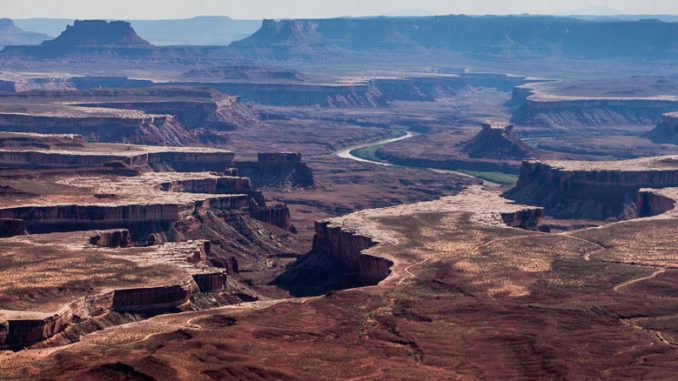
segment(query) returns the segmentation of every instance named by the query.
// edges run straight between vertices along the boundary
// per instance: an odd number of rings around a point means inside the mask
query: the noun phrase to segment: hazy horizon
[[[674,0],[625,1],[603,0],[561,0],[546,2],[539,0],[518,0],[514,1],[496,0],[461,1],[421,0],[417,1],[405,0],[346,0],[341,2],[312,0],[228,0],[200,0],[196,1],[174,0],[146,0],[142,3],[130,0],[106,1],[84,0],[3,0],[3,8],[0,16],[14,19],[39,18],[90,19],[95,18],[137,20],[182,19],[200,16],[227,16],[235,19],[292,18],[309,18],[389,16],[409,16],[456,14],[481,15],[533,14],[540,15],[678,15],[678,3]]]

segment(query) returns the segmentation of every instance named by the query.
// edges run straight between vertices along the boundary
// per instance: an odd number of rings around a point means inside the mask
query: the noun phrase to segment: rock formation
[[[676,203],[678,200],[676,188],[670,188],[668,189],[640,189],[637,194],[635,204],[636,202],[637,217],[647,217],[660,215],[667,212],[675,210]]]
[[[150,144],[180,146],[194,142],[195,138],[173,117],[169,115],[109,116],[63,115],[4,113],[0,113],[0,131],[27,133],[56,134],[75,134],[83,136],[87,141],[96,142],[110,142],[140,144]]]
[[[671,156],[608,162],[578,162],[574,161],[556,162],[524,161],[522,166],[517,186],[505,193],[508,198],[524,203],[543,206],[548,215],[564,218],[585,218],[597,220],[628,218],[636,216],[636,199],[638,191],[642,188],[662,188],[678,186],[678,158]]]
[[[115,166],[118,162],[131,167],[148,166],[157,170],[169,170],[181,172],[188,172],[204,170],[223,171],[233,165],[234,153],[224,150],[189,147],[181,148],[141,146],[126,146],[130,149],[115,151],[116,146],[100,145],[91,146],[76,146],[65,149],[18,149],[0,150],[0,164],[6,167],[25,168],[67,168]],[[101,148],[101,152],[91,151],[90,148]]]
[[[149,49],[152,45],[138,36],[131,26],[130,22],[118,21],[109,22],[102,20],[76,20],[73,25],[69,25],[63,33],[53,40],[45,41],[41,46],[48,47],[77,48],[124,48],[135,49],[144,48]]]
[[[665,143],[678,145],[678,113],[667,113],[662,116],[660,123],[646,135],[651,140],[656,143]]]
[[[36,46],[15,46],[7,47],[3,50],[2,55],[13,58],[19,57],[39,59],[53,59],[66,57],[103,56],[144,57],[153,51],[154,46],[137,35],[130,23],[122,21],[86,20],[76,20],[73,25],[69,25],[57,38],[45,41],[41,44]]]
[[[618,97],[602,96],[575,96],[552,94],[546,93],[529,85],[516,87],[508,104],[512,109],[511,123],[524,126],[571,128],[599,126],[655,125],[664,113],[675,111],[678,107],[678,98],[670,96]]]
[[[523,159],[535,156],[536,152],[533,148],[521,141],[518,137],[513,134],[513,125],[509,125],[493,122],[480,124],[482,128],[479,134],[470,140],[462,143],[461,150],[473,158],[483,158],[503,160],[508,159]]]

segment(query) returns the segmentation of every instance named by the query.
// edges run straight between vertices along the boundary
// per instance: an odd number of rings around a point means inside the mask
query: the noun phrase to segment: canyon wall
[[[201,212],[206,209],[223,210],[243,209],[248,207],[248,195],[223,195],[196,201],[192,204],[138,204],[116,205],[74,205],[26,206],[4,208],[0,209],[0,219],[22,220],[28,232],[35,233],[58,232],[97,229],[108,229],[123,228],[128,229],[135,240],[139,240],[153,232],[166,231],[172,223],[179,220],[183,216]]]
[[[0,218],[0,237],[9,237],[26,234],[26,229],[24,221],[22,219],[12,218]]]
[[[640,189],[636,197],[637,217],[647,217],[659,215],[665,213],[674,209],[676,205],[676,200],[673,198],[666,195],[663,195],[655,190],[651,189]]]
[[[359,276],[363,285],[374,285],[385,279],[391,272],[390,268],[394,264],[390,260],[366,254],[362,252],[376,245],[372,239],[344,230],[339,226],[332,226],[330,221],[315,222],[315,234],[313,242],[313,252],[322,253],[327,253],[340,259],[343,264],[349,269],[356,272]]]
[[[597,220],[627,218],[635,216],[635,206],[636,196],[640,188],[660,188],[678,186],[678,169],[631,169],[626,170],[616,169],[564,169],[546,162],[525,161],[522,165],[517,186],[505,193],[505,197],[522,203],[543,206],[548,215],[564,218],[584,218]]]
[[[194,137],[172,116],[127,117],[123,116],[91,116],[73,117],[65,115],[43,115],[0,113],[0,131],[15,132],[25,132],[47,134],[74,134],[81,135],[85,140],[93,142],[124,143],[179,146],[186,145],[195,141]]]
[[[553,100],[529,98],[520,105],[514,108],[511,118],[511,123],[526,126],[557,127],[567,127],[608,126],[655,125],[664,113],[678,110],[678,100],[645,98],[600,98],[580,99],[558,99],[556,96]]]

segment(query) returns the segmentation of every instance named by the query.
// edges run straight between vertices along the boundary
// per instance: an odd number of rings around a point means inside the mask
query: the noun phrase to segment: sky
[[[157,19],[185,18],[202,15],[220,15],[240,19],[285,18],[320,18],[346,16],[462,14],[519,14],[523,13],[564,15],[571,14],[667,14],[678,15],[678,0],[0,0],[0,17],[17,18],[45,17],[58,18]]]

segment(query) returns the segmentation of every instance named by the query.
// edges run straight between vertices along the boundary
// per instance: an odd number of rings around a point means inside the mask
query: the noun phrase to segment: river
[[[368,143],[364,143],[348,147],[335,152],[338,157],[377,165],[390,167],[395,165],[389,162],[372,160],[359,157],[353,154],[354,151],[368,147],[379,146],[411,138],[418,134],[408,131],[404,135],[397,137],[390,138]],[[491,186],[499,184],[470,175],[462,172],[425,167],[398,165],[398,166],[407,168],[428,170],[438,173],[447,173],[459,176],[478,179],[482,181],[484,186],[485,185]]]

